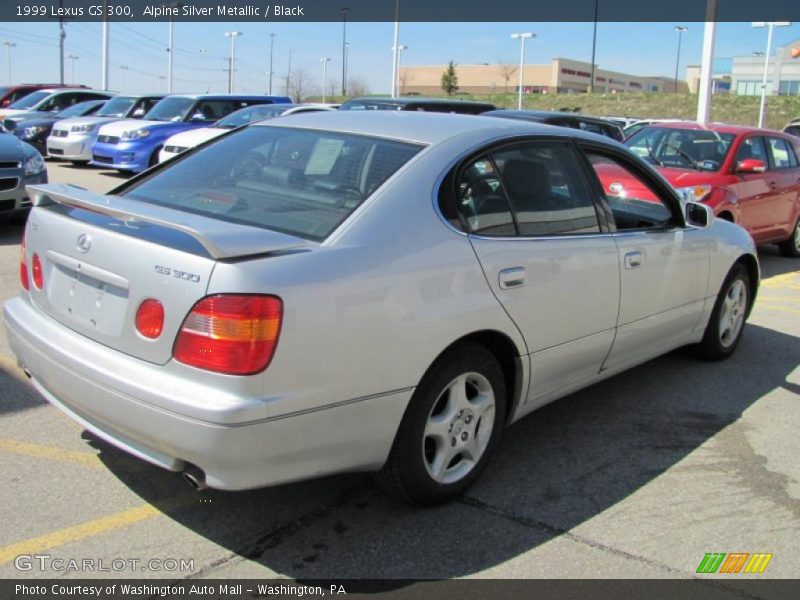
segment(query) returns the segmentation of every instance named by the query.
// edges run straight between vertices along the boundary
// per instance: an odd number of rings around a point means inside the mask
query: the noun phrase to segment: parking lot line
[[[795,303],[800,303],[800,298],[791,297],[785,296],[769,296],[759,295],[756,301],[762,301],[782,303],[784,302]]]
[[[21,554],[33,554],[78,541],[106,532],[122,528],[132,524],[159,516],[171,510],[197,501],[197,494],[173,497],[164,501],[146,504],[86,522],[22,541],[0,548],[0,564],[4,564]]]
[[[788,283],[791,284],[787,287],[800,287],[800,272],[791,272],[762,279],[761,286],[770,288],[781,287]]]
[[[784,307],[777,304],[763,303],[758,303],[757,301],[756,307],[759,307],[771,310],[792,314],[796,314],[800,315],[800,310],[791,308]]]
[[[102,468],[104,465],[97,455],[91,452],[65,450],[65,449],[7,439],[0,438],[0,451],[2,451],[51,460],[75,463],[95,468]]]

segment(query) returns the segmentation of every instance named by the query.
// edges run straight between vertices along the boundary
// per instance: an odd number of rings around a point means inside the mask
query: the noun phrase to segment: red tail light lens
[[[147,299],[142,302],[137,310],[135,321],[135,325],[138,332],[143,336],[149,339],[155,339],[159,337],[163,331],[164,319],[164,310],[163,306],[158,300],[152,299]]]
[[[177,337],[173,352],[174,358],[180,362],[206,370],[235,375],[251,375],[264,370],[269,364],[276,348],[282,320],[282,300],[274,296],[242,295],[215,295],[203,299],[196,304],[185,320]]]
[[[33,282],[36,288],[40,290],[44,288],[43,270],[40,258],[38,254],[33,254],[32,266]]]
[[[23,237],[21,244],[20,275],[20,281],[22,286],[24,290],[29,291],[30,287],[29,280],[26,258],[26,247],[25,238]]]

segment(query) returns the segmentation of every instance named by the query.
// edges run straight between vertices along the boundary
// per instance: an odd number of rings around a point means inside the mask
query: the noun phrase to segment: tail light
[[[142,302],[137,310],[135,321],[135,325],[138,332],[143,336],[149,339],[155,339],[159,337],[163,331],[164,319],[164,309],[162,304],[158,300],[152,299],[147,299]]]
[[[20,271],[19,269],[20,277],[20,281],[22,286],[24,290],[29,291],[30,287],[28,271],[26,259],[26,245],[25,238],[24,235],[21,244],[21,250]]]
[[[251,375],[264,370],[269,364],[276,348],[282,320],[282,301],[276,296],[244,295],[226,295],[208,296],[197,303],[186,318],[178,334],[173,351],[174,358],[183,363],[203,369],[233,375]]]
[[[33,282],[35,287],[39,290],[43,289],[44,285],[43,272],[42,264],[40,258],[38,254],[34,253],[32,262],[32,266]]]

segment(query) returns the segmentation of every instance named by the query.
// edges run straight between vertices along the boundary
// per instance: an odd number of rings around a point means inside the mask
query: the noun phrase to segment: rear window
[[[52,94],[52,92],[46,91],[37,91],[27,95],[10,105],[10,109],[26,109],[31,108],[38,103]]]
[[[176,161],[152,176],[122,191],[122,195],[133,199],[219,219],[281,232],[316,241],[324,240],[359,206],[423,147],[418,145],[365,136],[285,128],[257,126],[238,131]]]

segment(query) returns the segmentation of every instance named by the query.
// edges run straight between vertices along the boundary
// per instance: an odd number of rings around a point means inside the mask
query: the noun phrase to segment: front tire
[[[426,373],[413,395],[402,421],[386,465],[373,476],[377,484],[387,491],[418,505],[435,505],[454,499],[475,482],[487,463],[502,433],[506,403],[505,379],[501,368],[495,356],[481,345],[471,343],[458,346],[444,353]]]
[[[718,296],[703,338],[697,348],[699,356],[707,360],[721,360],[726,358],[734,352],[741,338],[745,326],[745,322],[750,309],[750,300],[752,296],[749,276],[746,268],[740,263],[736,263],[733,267],[726,278]]]
[[[792,234],[788,239],[778,244],[779,250],[784,257],[796,258],[800,257],[800,217],[799,217]]]

